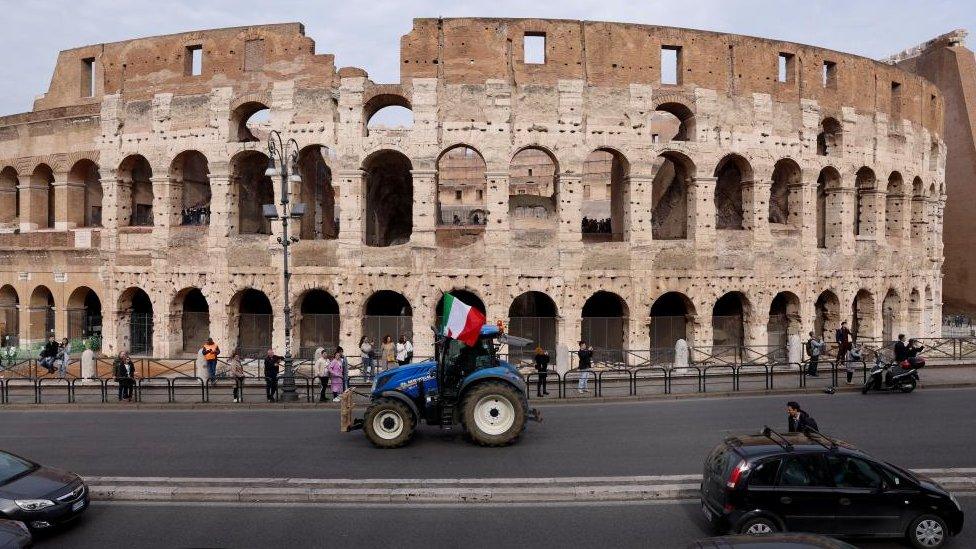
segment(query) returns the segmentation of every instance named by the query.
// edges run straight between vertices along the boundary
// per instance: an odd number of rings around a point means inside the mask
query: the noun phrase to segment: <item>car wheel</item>
[[[776,533],[779,529],[778,525],[771,519],[763,517],[758,517],[749,520],[743,523],[739,530],[739,534],[754,535],[766,535]]]
[[[370,406],[366,413],[364,420],[364,430],[367,437],[374,446],[381,448],[397,448],[407,443],[413,434],[415,421],[412,412],[404,403],[392,398],[381,398]]]
[[[934,549],[944,546],[949,537],[949,530],[944,520],[937,516],[933,515],[923,515],[913,520],[908,529],[907,536],[910,543],[915,547],[919,549]]]

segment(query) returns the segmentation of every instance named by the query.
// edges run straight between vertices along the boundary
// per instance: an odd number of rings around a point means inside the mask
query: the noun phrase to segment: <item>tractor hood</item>
[[[409,387],[416,384],[418,380],[426,378],[431,379],[436,376],[436,361],[431,359],[420,362],[401,366],[389,370],[377,376],[376,382],[373,393],[381,393],[385,391],[398,390],[403,391]]]

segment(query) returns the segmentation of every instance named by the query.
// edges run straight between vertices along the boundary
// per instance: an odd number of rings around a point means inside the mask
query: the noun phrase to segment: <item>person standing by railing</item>
[[[235,403],[242,402],[243,396],[243,387],[245,374],[239,351],[235,348],[227,362],[229,375],[234,379],[233,400]]]
[[[579,361],[580,378],[578,384],[578,393],[583,394],[587,392],[588,388],[587,386],[591,373],[593,350],[585,341],[580,341],[577,353]]]
[[[392,338],[388,333],[382,340],[381,350],[382,360],[381,365],[384,371],[390,368],[396,361],[396,348]]]
[[[39,354],[39,365],[47,369],[49,374],[53,374],[55,369],[54,363],[59,353],[59,345],[54,335],[51,335]]]
[[[539,345],[535,351],[534,360],[536,369],[539,376],[539,381],[537,385],[537,396],[549,395],[547,388],[547,375],[550,359],[549,353]]]
[[[329,385],[329,380],[330,362],[326,355],[325,349],[319,348],[316,353],[313,369],[314,376],[318,378],[321,386],[319,398],[319,402],[326,402],[326,392]]]
[[[216,375],[217,359],[221,349],[219,347],[212,338],[208,338],[201,349],[204,358],[206,362],[209,377],[208,378],[208,382],[212,384],[215,383]]]
[[[134,372],[134,364],[128,353],[123,351],[119,355],[115,360],[113,364],[113,375],[118,385],[118,400],[131,402],[132,398],[132,389],[135,383]]]
[[[267,353],[264,359],[264,374],[266,386],[266,394],[268,402],[275,402],[277,397],[279,364],[283,359],[283,357],[276,355],[274,349],[268,349]]]
[[[70,342],[68,338],[64,338],[60,345],[58,359],[56,360],[59,377],[63,379],[67,374],[67,369],[70,359]]]
[[[364,335],[361,339],[359,345],[361,356],[361,368],[362,374],[366,380],[372,379],[375,375],[373,360],[373,346],[372,341],[369,337]]]
[[[332,402],[339,402],[339,395],[343,390],[344,385],[343,372],[343,356],[341,347],[336,349],[331,360],[328,363],[328,376],[332,394]],[[323,384],[323,397],[324,395],[324,382]]]
[[[846,355],[851,348],[853,343],[854,337],[847,325],[847,321],[843,321],[835,333],[835,339],[838,346],[837,354],[835,360],[835,366],[839,367],[841,362],[846,360]]]
[[[809,334],[809,338],[806,344],[806,350],[809,357],[807,375],[813,377],[818,377],[817,369],[818,370],[819,359],[825,348],[825,343],[812,330]]]

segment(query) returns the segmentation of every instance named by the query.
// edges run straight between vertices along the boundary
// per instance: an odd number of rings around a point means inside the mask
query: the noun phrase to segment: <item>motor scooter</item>
[[[888,392],[895,392],[910,393],[916,388],[919,380],[918,370],[925,366],[925,360],[921,357],[913,357],[900,363],[886,362],[880,353],[876,353],[874,365],[869,373],[868,378],[862,389],[862,394],[867,394],[869,390]]]

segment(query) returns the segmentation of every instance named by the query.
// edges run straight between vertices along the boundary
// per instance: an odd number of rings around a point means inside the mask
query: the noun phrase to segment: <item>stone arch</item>
[[[34,168],[29,180],[31,199],[31,206],[28,214],[30,223],[38,229],[55,228],[55,192],[53,184],[55,180],[52,168],[44,162]]]
[[[654,164],[656,168],[652,185],[652,239],[659,240],[683,239],[688,237],[688,214],[692,197],[689,186],[696,171],[695,163],[685,154],[675,151],[665,151],[658,155]]]
[[[173,327],[174,331],[179,330],[179,334],[174,334],[179,342],[183,353],[196,354],[197,350],[202,347],[206,337],[212,336],[210,325],[210,306],[209,301],[200,288],[192,286],[183,289],[176,293],[170,306],[170,311],[173,318],[179,320],[179,324]]]
[[[264,355],[268,349],[272,347],[273,335],[274,312],[270,299],[264,291],[248,287],[240,290],[234,294],[229,303],[228,312],[229,339],[236,342],[236,348],[242,357],[259,357]]]
[[[865,166],[860,168],[856,173],[855,182],[856,203],[855,208],[854,231],[855,236],[877,236],[877,230],[875,222],[880,209],[884,206],[878,199],[876,176],[871,168]]]
[[[924,305],[922,299],[921,294],[917,288],[913,288],[910,293],[909,300],[909,316],[908,320],[909,324],[908,329],[912,335],[919,334],[919,336],[924,333],[922,321],[923,311]]]
[[[50,289],[44,285],[38,285],[32,291],[29,300],[29,315],[30,323],[28,327],[28,337],[31,342],[41,342],[45,340],[50,336],[55,336],[55,303],[53,295]]]
[[[885,223],[885,235],[888,242],[893,243],[897,242],[901,239],[905,225],[904,202],[904,184],[902,176],[898,171],[893,171],[889,176],[886,190]]]
[[[20,184],[17,171],[13,166],[5,166],[0,171],[0,228],[6,227],[15,229],[19,227],[20,217],[20,193],[18,188]]]
[[[654,301],[650,309],[650,348],[667,350],[670,354],[679,338],[685,340],[690,347],[693,343],[693,324],[696,312],[693,302],[685,294],[675,291],[671,291],[663,294]]]
[[[268,120],[270,116],[270,109],[267,104],[267,99],[262,96],[255,97],[249,96],[240,100],[231,109],[229,142],[254,142],[267,140],[269,133],[269,127]]]
[[[175,157],[170,166],[169,177],[173,195],[179,197],[179,211],[174,213],[179,216],[175,222],[181,225],[208,225],[210,220],[212,194],[209,175],[209,163],[207,157],[201,152],[194,150],[188,150],[181,153]]]
[[[0,289],[0,346],[5,347],[18,347],[20,342],[20,307],[19,296],[15,288],[9,284],[5,284]]]
[[[839,204],[838,198],[842,187],[842,182],[840,174],[837,169],[832,166],[825,166],[818,174],[816,194],[816,231],[818,248],[833,248],[839,246],[842,241],[842,223],[840,219]]]
[[[414,191],[412,173],[413,166],[409,158],[401,152],[390,149],[382,149],[371,154],[364,159],[362,166],[365,176],[365,190],[364,195],[365,219],[364,243],[368,246],[382,247],[405,244],[411,239],[413,224],[413,213]]]
[[[479,239],[487,222],[486,212],[487,198],[487,164],[481,153],[476,149],[466,144],[457,144],[443,150],[437,158],[436,167],[437,218],[438,231],[437,236],[438,246],[457,247],[467,245]]]
[[[509,319],[508,332],[514,335],[532,340],[535,346],[549,351],[550,355],[555,356],[556,348],[558,344],[558,309],[556,303],[548,294],[538,291],[527,291],[517,296],[512,302],[509,308]],[[520,350],[528,356],[531,351],[528,347]],[[509,349],[510,353],[515,350]]]
[[[741,356],[742,350],[745,345],[747,320],[751,312],[751,304],[743,292],[733,291],[724,294],[713,304],[712,315],[712,330],[713,334],[712,351],[713,356]]]
[[[814,305],[815,312],[814,327],[814,332],[826,341],[833,341],[832,332],[833,327],[838,326],[841,320],[840,313],[840,303],[836,294],[830,290],[824,290],[818,297]]]
[[[876,324],[875,298],[869,290],[862,288],[857,292],[851,306],[851,330],[857,339],[871,339],[875,338]]]
[[[402,95],[391,93],[379,93],[368,99],[363,106],[363,121],[364,135],[369,135],[369,130],[392,129],[402,129],[412,127],[414,121],[412,107],[410,100]],[[390,125],[391,121],[397,125]]]
[[[100,346],[103,322],[102,301],[94,290],[86,286],[79,286],[72,291],[68,298],[66,307],[67,317],[67,339],[74,341],[82,339],[88,340],[89,344],[96,344],[96,349]]]
[[[772,181],[770,191],[768,218],[770,224],[797,226],[799,218],[796,200],[792,195],[794,190],[798,190],[801,180],[801,169],[795,161],[789,158],[783,158],[776,162],[772,175]]]
[[[819,156],[841,156],[843,153],[843,126],[834,117],[825,117],[820,124],[820,131],[817,136],[816,151]]]
[[[629,310],[625,299],[616,293],[602,290],[596,292],[587,299],[582,308],[582,318],[580,338],[599,351],[607,355],[600,359],[620,364],[624,361],[623,351],[627,346],[627,337]]]
[[[297,321],[298,333],[296,338],[299,342],[299,357],[313,359],[315,350],[320,347],[333,351],[339,345],[341,316],[338,302],[332,294],[322,288],[312,288],[302,293],[298,300],[298,316]]]
[[[150,357],[153,353],[154,317],[154,310],[152,302],[149,296],[143,289],[136,287],[129,287],[120,294],[117,306],[117,334],[119,334],[119,351],[126,350],[132,355],[146,355]]]
[[[585,241],[624,241],[628,230],[629,182],[629,163],[624,155],[616,149],[601,147],[590,153],[584,161],[582,181],[582,221],[581,228]]]
[[[922,179],[917,176],[913,179],[912,188],[911,211],[911,240],[916,243],[922,240],[925,234],[926,219],[925,215],[926,207],[926,193]]]
[[[746,228],[744,224],[744,186],[753,181],[753,173],[752,168],[748,161],[740,155],[734,153],[725,156],[719,162],[715,169],[714,175],[716,179],[714,198],[716,216],[715,223],[715,228],[719,230],[741,230]]]
[[[306,211],[300,222],[300,237],[305,240],[320,239],[334,239],[338,237],[339,225],[339,214],[336,189],[333,185],[333,176],[328,160],[332,152],[327,146],[314,144],[302,148],[298,157],[298,169],[301,177],[300,192],[300,201],[306,205]]]
[[[408,299],[401,293],[391,290],[377,290],[364,301],[362,334],[373,339],[378,349],[382,342],[384,337],[388,335],[396,342],[399,335],[406,335],[412,342],[413,320],[413,309]]]
[[[696,141],[696,120],[694,110],[682,101],[673,98],[669,98],[656,105],[651,117],[651,125],[650,129],[652,143],[667,143],[673,141]]]
[[[536,145],[521,147],[512,157],[509,166],[509,221],[511,229],[538,230],[549,230],[553,236],[560,217],[559,204],[559,164],[554,154],[546,148]]]
[[[902,328],[900,324],[901,306],[901,298],[895,288],[889,288],[882,303],[882,345],[887,347],[889,342],[895,341],[896,336]]]
[[[73,207],[68,208],[69,221],[80,227],[102,227],[103,191],[98,165],[91,159],[83,158],[75,163],[69,171],[67,176],[69,201],[73,204],[80,202],[83,209],[79,212]]]
[[[154,194],[152,183],[152,168],[147,158],[139,154],[134,154],[126,157],[120,164],[118,170],[118,178],[129,194],[124,201],[121,191],[119,198],[119,207],[120,211],[119,226],[154,226],[153,212]]]
[[[273,180],[265,174],[269,163],[268,157],[261,152],[251,150],[241,152],[230,159],[230,180],[232,193],[236,194],[236,201],[238,213],[237,220],[237,233],[242,234],[271,234],[271,229],[270,221],[263,216],[262,205],[275,203],[275,192]]]
[[[800,298],[791,291],[781,291],[775,295],[770,304],[767,325],[767,344],[770,348],[768,355],[773,359],[784,361],[788,358],[786,351],[789,337],[800,333],[801,320],[800,311]]]
[[[933,334],[935,326],[939,323],[935,316],[935,312],[934,295],[931,287],[927,284],[924,289],[923,295],[924,299],[922,315],[922,331],[919,337],[929,337]]]

